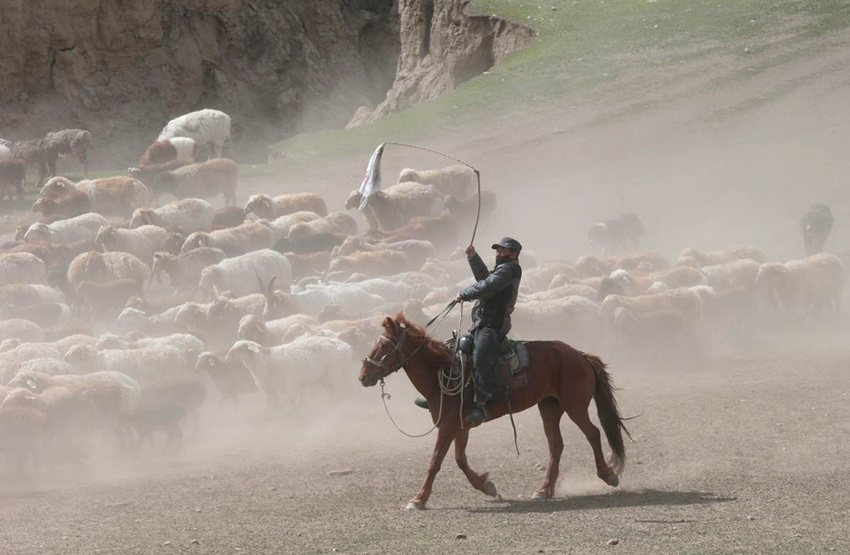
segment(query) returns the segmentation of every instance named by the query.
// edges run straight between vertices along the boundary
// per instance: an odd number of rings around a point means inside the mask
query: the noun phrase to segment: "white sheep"
[[[110,349],[99,351],[90,346],[77,346],[70,349],[64,356],[64,360],[74,366],[78,373],[89,374],[94,372],[111,371],[121,372],[137,380],[140,384],[154,382],[188,375],[187,361],[187,355],[178,348],[168,345],[154,345],[156,346],[131,349]],[[191,360],[192,368],[195,360]]]
[[[236,296],[243,296],[255,293],[264,293],[261,286],[274,278],[276,282],[276,286],[286,291],[290,288],[292,276],[290,262],[281,254],[268,248],[247,253],[243,255],[221,261],[217,264],[209,266],[202,271],[199,287],[200,294],[207,297],[216,290],[221,291],[229,291]]]
[[[344,373],[353,361],[353,353],[351,347],[342,340],[326,337],[304,337],[290,343],[272,348],[263,347],[256,343],[243,340],[237,341],[229,351],[226,359],[230,361],[243,362],[250,372],[257,386],[267,397],[266,411],[278,404],[282,398],[289,398],[297,405],[300,396],[309,388],[319,387],[332,394],[339,391]]]
[[[375,193],[368,198],[366,206],[362,213],[373,230],[388,231],[396,230],[410,223],[414,217],[432,217],[438,215],[443,208],[444,196],[435,186],[426,184],[409,182],[404,182]],[[346,209],[358,208],[362,201],[362,195],[357,191],[353,191],[345,204]]]
[[[100,228],[110,224],[102,215],[92,212],[71,218],[57,221],[49,224],[38,222],[34,223],[29,227],[24,235],[24,241],[60,244],[67,244],[82,240],[90,240],[95,238]]]
[[[169,233],[164,229],[155,225],[144,225],[133,229],[126,229],[113,226],[104,226],[100,228],[95,238],[95,244],[101,248],[103,252],[125,252],[131,254],[145,263],[152,263],[154,253],[162,251]]]
[[[184,137],[191,138],[200,145],[209,145],[214,158],[220,156],[224,147],[230,140],[231,117],[221,111],[209,109],[204,109],[180,116],[170,121],[163,129],[156,140],[165,140],[177,137]]]
[[[6,352],[0,353],[0,385],[6,385],[17,374],[22,364],[33,359],[49,358],[60,359],[60,353],[50,345],[45,343],[24,343]]]
[[[714,265],[702,266],[700,269],[705,275],[707,279],[707,284],[719,290],[740,286],[750,291],[754,291],[757,276],[759,271],[760,263],[752,259],[739,259],[728,262]]]
[[[210,203],[202,199],[188,198],[171,202],[157,209],[145,208],[139,208],[133,214],[129,224],[129,228],[136,228],[145,225],[154,225],[162,227],[177,226],[192,232],[205,230],[211,227],[216,210]]]
[[[426,184],[434,186],[444,195],[463,200],[475,194],[477,186],[477,177],[474,169],[464,165],[456,164],[441,169],[421,170],[406,168],[400,172],[397,183],[412,182]]]
[[[756,280],[756,286],[769,305],[781,306],[787,314],[797,316],[802,313],[807,319],[818,315],[824,308],[837,314],[841,311],[841,294],[844,286],[845,278],[843,265],[839,258],[832,254],[822,253],[800,260],[793,260],[783,263],[765,263],[760,266]]]
[[[274,232],[266,222],[246,222],[236,227],[208,232],[195,232],[187,237],[181,249],[181,253],[185,253],[193,249],[201,247],[209,247],[222,249],[228,256],[236,256],[264,249],[270,249],[274,242]]]
[[[272,220],[298,212],[312,212],[323,218],[328,214],[326,202],[321,196],[315,193],[301,193],[280,195],[273,197],[261,193],[250,196],[245,206],[245,212],[254,214],[260,219]]]
[[[699,294],[687,288],[681,288],[657,293],[630,297],[619,295],[609,295],[600,303],[599,316],[604,330],[610,332],[614,331],[614,313],[618,307],[627,307],[631,313],[638,315],[661,310],[677,310],[682,313],[689,328],[694,335],[702,320],[703,314],[703,306]]]
[[[44,337],[43,330],[36,324],[28,320],[19,319],[0,320],[0,337],[5,341],[12,339],[25,343],[37,343],[43,341]]]
[[[24,252],[18,253],[0,254],[0,286],[4,285],[19,284],[42,284],[45,282],[46,270],[44,262],[39,258],[32,254]]]
[[[552,300],[517,303],[511,316],[512,322],[512,334],[518,337],[541,339],[558,339],[565,340],[579,348],[585,344],[590,343],[599,336],[599,305],[584,296],[570,296]]]
[[[246,340],[255,342],[267,347],[277,346],[283,342],[283,338],[292,327],[298,325],[319,327],[319,323],[316,318],[303,314],[297,314],[279,319],[266,321],[254,315],[244,315],[240,321],[237,333],[237,340]]]

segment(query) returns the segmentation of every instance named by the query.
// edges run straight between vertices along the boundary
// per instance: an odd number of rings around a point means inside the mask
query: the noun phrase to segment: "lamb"
[[[88,179],[88,161],[87,152],[91,142],[92,136],[90,132],[86,130],[74,129],[67,129],[59,131],[46,133],[45,140],[56,144],[58,148],[58,156],[73,156],[82,164],[85,178]]]
[[[437,188],[432,185],[410,182],[406,182],[397,184],[382,191],[377,191],[368,198],[366,206],[363,211],[364,216],[372,229],[388,232],[401,228],[407,224],[415,217],[432,217],[438,215],[442,209],[444,202],[444,196]],[[355,190],[349,197],[345,205],[347,209],[359,207],[362,201],[362,195]]]
[[[162,194],[169,194],[178,199],[193,198],[211,198],[221,194],[224,199],[226,206],[234,205],[236,200],[236,194],[238,166],[232,159],[214,158],[207,161],[183,166],[174,170],[161,172],[155,179],[151,187],[152,194],[156,200]]]
[[[464,200],[474,195],[478,181],[477,172],[468,166],[457,164],[440,169],[420,170],[405,168],[400,173],[397,183],[411,182],[431,185],[435,187],[444,195],[450,195],[458,199]]]
[[[301,393],[307,388],[313,386],[323,387],[330,392],[338,391],[339,374],[350,365],[353,359],[352,348],[342,340],[328,337],[303,337],[291,343],[272,348],[263,347],[253,342],[241,340],[236,342],[227,354],[227,361],[242,362],[247,366],[257,386],[266,396],[266,411],[279,404],[282,397],[289,397],[297,405]]]
[[[766,257],[762,249],[751,245],[737,245],[720,251],[706,252],[702,252],[692,248],[685,249],[676,265],[680,265],[683,257],[686,262],[688,257],[692,258],[700,266],[705,266],[714,265],[741,259],[752,259],[760,263],[766,262]]]
[[[17,194],[18,201],[23,201],[23,187],[26,177],[26,165],[24,161],[19,159],[8,159],[6,160],[0,159],[0,201],[6,194],[11,202],[12,200],[12,188]]]
[[[230,257],[240,256],[254,251],[270,249],[274,242],[273,231],[269,226],[261,222],[247,222],[239,226],[228,229],[206,232],[195,232],[188,236],[181,249],[181,253],[185,253],[200,247],[220,248]]]
[[[41,212],[43,217],[60,216],[64,218],[70,218],[91,212],[91,204],[88,195],[74,188],[66,188],[52,195],[39,197],[32,206],[32,212]]]
[[[326,216],[312,221],[296,223],[290,229],[288,237],[293,240],[305,239],[312,236],[320,234],[332,234],[355,235],[357,232],[357,223],[351,216],[343,212],[331,212]]]
[[[67,274],[69,284],[75,292],[79,283],[85,280],[101,283],[118,279],[132,279],[144,285],[148,280],[151,273],[148,267],[132,254],[120,252],[101,253],[92,251],[77,256],[70,264]]]
[[[40,326],[30,321],[21,319],[11,319],[0,321],[0,335],[4,340],[15,339],[25,343],[38,343],[44,341],[44,333]]]
[[[41,196],[49,196],[59,194],[74,187],[88,196],[91,204],[92,211],[104,215],[118,215],[128,219],[136,208],[147,206],[150,194],[148,188],[140,181],[131,177],[119,176],[107,178],[80,181],[75,185],[63,177],[56,177],[47,182],[41,190]]]
[[[841,311],[841,293],[843,289],[845,278],[843,265],[839,258],[831,254],[821,253],[802,260],[794,260],[783,263],[765,263],[760,266],[756,279],[756,286],[769,305],[782,307],[787,314],[797,316],[801,314],[808,319],[818,315],[822,309],[833,310],[836,315]]]
[[[109,225],[107,220],[101,215],[96,213],[89,213],[67,219],[58,221],[51,224],[37,223],[32,224],[24,235],[24,241],[29,242],[37,242],[61,244],[66,244],[83,240],[94,239],[101,227]]]
[[[62,294],[49,286],[38,284],[18,284],[7,285],[0,287],[0,305],[6,305],[27,306],[39,303],[60,303],[64,300]]]
[[[207,267],[202,272],[198,291],[203,295],[208,297],[214,290],[223,291],[230,291],[237,296],[243,296],[255,293],[264,293],[262,284],[267,283],[274,278],[278,286],[288,291],[290,287],[292,275],[289,261],[281,254],[269,249],[263,249],[230,259],[226,259],[214,265]]]
[[[305,211],[301,211],[282,216],[272,221],[260,220],[266,224],[272,229],[275,242],[283,238],[288,236],[292,227],[298,223],[309,222],[320,219],[322,217],[313,212]]]
[[[170,139],[176,137],[185,137],[193,139],[199,145],[209,147],[214,157],[219,157],[224,147],[230,140],[231,117],[221,111],[209,109],[204,109],[180,116],[170,121],[163,129],[157,139],[159,141]]]
[[[177,256],[164,252],[155,253],[153,257],[153,264],[149,286],[155,277],[159,278],[161,272],[165,272],[168,276],[172,287],[179,291],[191,291],[197,288],[204,268],[217,264],[226,258],[225,252],[220,249],[207,247],[200,247]]]
[[[274,220],[283,216],[299,212],[312,212],[323,218],[328,214],[326,202],[320,195],[313,193],[298,193],[292,194],[279,195],[272,198],[264,194],[256,194],[249,197],[244,209],[246,213],[254,213],[259,219]]]
[[[176,161],[188,164],[194,163],[197,159],[199,147],[195,140],[185,137],[174,137],[156,141],[149,146],[139,161],[136,169],[148,166],[167,163]],[[131,172],[135,168],[130,168]]]
[[[23,160],[27,166],[36,165],[38,170],[37,186],[41,184],[45,179],[54,176],[56,172],[56,163],[59,153],[59,147],[55,142],[43,139],[35,139],[13,143],[11,150],[13,158]]]
[[[814,204],[800,220],[800,226],[803,236],[805,257],[811,256],[822,252],[824,244],[832,231],[834,219],[830,210],[826,205],[820,204]]]
[[[638,250],[640,238],[646,230],[636,213],[629,213],[620,214],[617,218],[592,225],[588,233],[588,239],[591,245],[602,247],[606,256],[613,254],[616,250],[621,249],[626,252],[631,245],[632,250]]]
[[[46,270],[45,263],[35,255],[24,252],[20,253],[0,254],[0,286],[12,284],[42,284],[45,282]]]
[[[134,211],[129,223],[129,228],[136,228],[146,225],[153,225],[161,227],[178,226],[191,232],[206,230],[212,226],[215,214],[215,210],[210,203],[202,199],[188,198],[169,203],[157,209],[141,208]]]
[[[252,393],[258,389],[247,367],[241,362],[229,361],[220,355],[210,352],[203,352],[198,357],[195,368],[196,372],[203,371],[207,373],[221,395],[220,404],[227,400],[231,400],[235,405],[240,395]]]
[[[90,346],[79,346],[73,347],[64,355],[64,360],[72,365],[77,369],[78,373],[89,374],[96,372],[121,372],[133,378],[141,384],[174,378],[186,375],[187,369],[187,355],[177,348],[165,345],[132,349],[110,349],[99,351]]]
[[[93,321],[101,320],[115,312],[120,312],[129,298],[142,294],[143,286],[137,280],[123,278],[104,282],[96,282],[84,280],[79,282],[76,287],[75,306],[80,309],[87,309],[91,310]]]
[[[346,275],[353,273],[360,273],[372,277],[378,277],[400,273],[408,269],[409,261],[404,253],[394,250],[377,250],[375,251],[359,252],[351,255],[332,257],[329,267],[329,273],[340,272]]]

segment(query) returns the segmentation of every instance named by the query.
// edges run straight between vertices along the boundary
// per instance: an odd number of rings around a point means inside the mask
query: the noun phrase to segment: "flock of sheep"
[[[33,206],[43,220],[19,226],[15,240],[0,246],[0,448],[22,468],[30,456],[65,461],[68,446],[89,435],[133,449],[155,433],[165,433],[168,445],[179,446],[183,419],[196,416],[213,389],[220,402],[263,396],[265,411],[286,409],[308,391],[330,398],[341,397],[356,384],[354,369],[379,334],[384,316],[401,311],[421,325],[471,279],[457,229],[473,220],[478,206],[475,174],[463,165],[428,171],[403,170],[396,184],[368,198],[362,224],[347,211],[362,204],[359,192],[352,192],[341,211],[329,211],[326,199],[313,193],[250,196],[244,208],[235,205],[237,164],[219,156],[229,140],[230,117],[210,109],[173,119],[127,176],[73,182],[51,175]],[[783,313],[796,318],[816,317],[824,308],[837,312],[844,279],[841,261],[831,254],[815,254],[797,262],[768,262],[758,247],[739,246],[711,253],[687,249],[674,264],[655,252],[539,262],[524,252],[521,293],[513,317],[515,337],[527,339],[559,338],[583,348],[613,347],[640,355],[695,349],[703,342],[742,328],[759,312]],[[633,213],[592,227],[589,238],[609,251],[637,244],[644,227]],[[481,213],[486,220],[496,207],[496,195],[484,192]],[[151,206],[167,195],[176,199],[156,208]],[[221,194],[224,206],[217,209],[210,201]]]

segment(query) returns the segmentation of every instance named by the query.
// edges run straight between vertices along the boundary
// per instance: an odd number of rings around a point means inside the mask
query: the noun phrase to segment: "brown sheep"
[[[59,131],[46,133],[45,140],[50,141],[56,144],[58,148],[58,155],[65,157],[73,156],[82,164],[85,178],[88,179],[88,162],[87,151],[90,146],[92,136],[90,132],[86,130],[76,129],[67,129]]]
[[[237,206],[228,206],[217,210],[214,214],[211,226],[211,230],[227,229],[238,226],[244,223],[247,218],[245,210]]]
[[[142,294],[142,285],[136,280],[126,278],[102,282],[96,282],[84,280],[77,284],[75,299],[75,308],[79,310],[87,309],[91,311],[93,321],[101,320],[114,312],[116,316],[126,304],[129,298]]]
[[[91,205],[89,197],[83,192],[76,189],[65,189],[53,195],[39,197],[32,206],[32,212],[41,212],[44,218],[55,215],[60,215],[66,217],[74,217],[91,211]]]
[[[271,221],[285,215],[303,211],[312,212],[323,217],[328,214],[326,202],[320,195],[313,193],[298,193],[292,194],[279,195],[272,198],[264,194],[256,194],[251,196],[247,202],[244,211],[255,214],[258,218]]]
[[[238,167],[234,160],[216,158],[203,162],[189,165],[173,170],[160,173],[155,179],[151,188],[155,200],[162,194],[169,194],[179,199],[188,198],[200,198],[204,199],[222,195],[227,206],[234,205],[236,200],[236,194]]]
[[[409,261],[406,255],[399,251],[391,250],[380,250],[378,251],[359,252],[349,255],[332,258],[329,267],[329,273],[336,272],[342,272],[347,275],[353,273],[361,273],[371,277],[378,277],[402,273],[408,269]]]

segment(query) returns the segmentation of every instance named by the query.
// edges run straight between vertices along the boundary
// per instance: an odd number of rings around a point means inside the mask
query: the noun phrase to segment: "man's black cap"
[[[502,247],[510,250],[518,254],[522,251],[522,245],[516,240],[512,238],[508,237],[504,237],[499,243],[493,244],[491,248],[495,249],[498,247]]]

